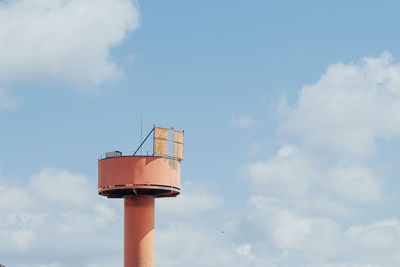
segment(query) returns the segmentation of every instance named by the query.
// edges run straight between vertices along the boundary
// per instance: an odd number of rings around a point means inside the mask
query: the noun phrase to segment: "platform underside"
[[[160,185],[146,184],[140,185],[127,184],[123,185],[118,185],[106,186],[102,188],[98,188],[99,194],[105,196],[109,198],[124,198],[125,196],[136,195],[144,195],[153,196],[157,198],[166,197],[174,197],[180,194],[180,188],[170,186]]]

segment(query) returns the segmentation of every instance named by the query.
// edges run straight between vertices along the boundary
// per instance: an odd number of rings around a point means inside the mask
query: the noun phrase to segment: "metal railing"
[[[127,154],[124,156],[158,156],[168,158],[176,159],[180,161],[183,160],[184,131],[179,131],[172,128],[166,128],[153,126],[153,127],[139,146],[132,155]],[[143,155],[142,151],[141,150],[143,146],[153,133],[153,142],[152,153],[149,154],[147,150],[147,155]],[[122,152],[118,151],[113,151],[100,155],[99,160],[106,158],[115,157],[123,157]],[[172,131],[172,139],[168,138]],[[169,147],[169,146],[172,146],[172,154]],[[139,150],[141,151],[138,155]]]

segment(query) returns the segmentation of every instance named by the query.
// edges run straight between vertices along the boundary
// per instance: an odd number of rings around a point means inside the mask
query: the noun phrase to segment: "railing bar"
[[[142,146],[146,141],[151,134],[154,130],[154,126],[153,128],[146,137],[137,149],[133,154],[134,157],[136,154]]]

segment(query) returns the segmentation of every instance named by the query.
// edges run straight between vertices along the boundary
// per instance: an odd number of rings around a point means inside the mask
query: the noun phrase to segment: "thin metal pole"
[[[142,115],[141,118],[141,143],[143,142],[142,133],[143,135],[142,126]],[[142,151],[142,146],[141,149],[141,154],[143,154]]]
[[[153,151],[152,156],[154,156],[155,152],[154,148],[155,150],[155,124],[153,124],[153,133],[154,131],[153,136]]]
[[[153,134],[154,129],[154,127],[142,142],[135,152],[133,154],[134,157],[139,150],[139,148],[140,150],[142,146],[146,141],[151,134],[152,132]]]

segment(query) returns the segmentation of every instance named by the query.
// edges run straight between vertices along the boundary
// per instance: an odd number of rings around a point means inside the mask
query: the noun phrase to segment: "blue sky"
[[[185,159],[182,165],[183,194],[175,199],[157,201],[157,265],[162,266],[302,266],[349,267],[394,266],[400,265],[400,222],[398,209],[399,191],[397,155],[400,132],[400,79],[398,19],[399,2],[393,1],[307,1],[165,1],[93,0],[41,1],[0,1],[0,149],[0,218],[0,240],[6,240],[10,245],[0,245],[0,263],[12,266],[119,266],[122,260],[122,201],[102,199],[97,193],[97,159],[100,154],[114,149],[131,154],[140,143],[140,118],[146,135],[153,124],[185,130]],[[73,265],[69,261],[70,257],[77,259]],[[105,231],[109,236],[99,237]]]

